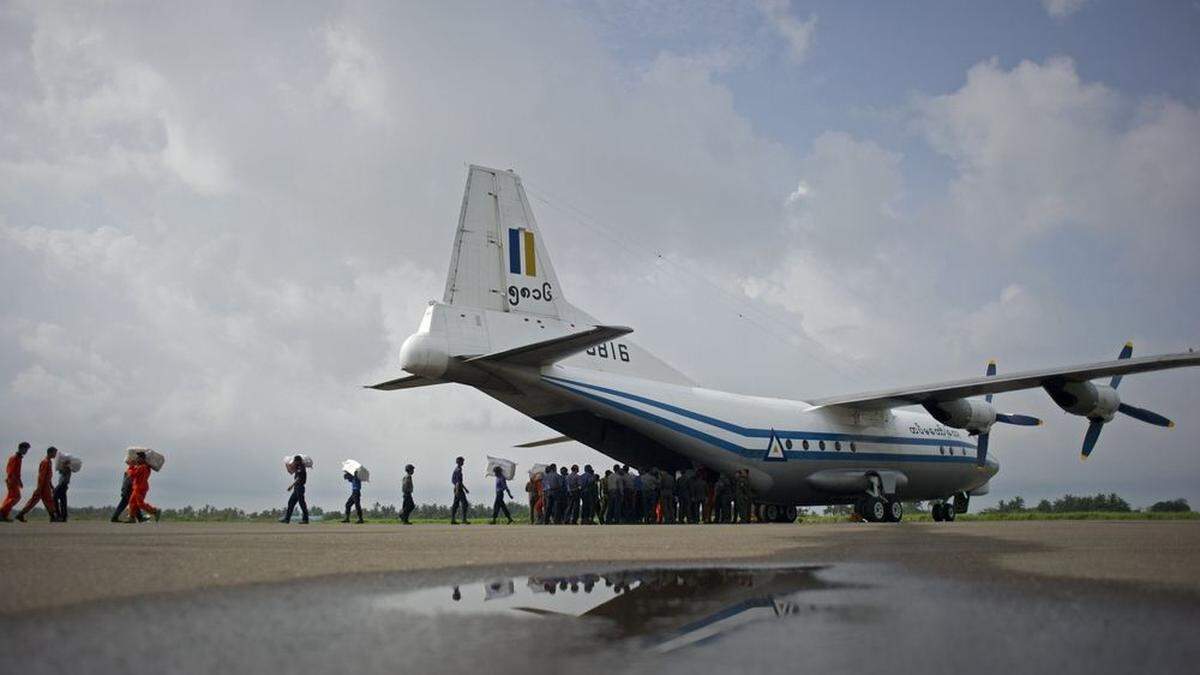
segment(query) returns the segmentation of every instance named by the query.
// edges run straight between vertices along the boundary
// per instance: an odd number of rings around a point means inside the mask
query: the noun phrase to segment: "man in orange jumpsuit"
[[[22,485],[21,477],[22,459],[31,446],[26,442],[21,442],[16,453],[8,459],[6,467],[6,486],[7,490],[6,497],[0,508],[0,521],[11,522],[9,515],[13,507],[19,502]]]
[[[57,453],[57,449],[52,446],[46,449],[46,456],[39,464],[36,487],[26,504],[16,516],[17,521],[25,522],[25,515],[36,506],[39,501],[44,505],[52,523],[57,520],[51,480],[53,471],[53,460]]]
[[[131,466],[132,476],[132,490],[128,508],[130,513],[130,522],[140,522],[142,510],[148,512],[153,515],[157,522],[160,517],[160,511],[144,500],[149,490],[149,477],[151,469],[146,460],[145,452],[138,452],[136,462]]]

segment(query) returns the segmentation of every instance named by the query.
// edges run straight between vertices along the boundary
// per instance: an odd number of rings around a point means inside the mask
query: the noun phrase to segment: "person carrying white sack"
[[[284,517],[279,522],[286,524],[290,522],[295,507],[299,505],[301,512],[301,524],[309,524],[309,516],[305,496],[307,473],[307,468],[312,466],[311,459],[298,454],[292,457],[289,461],[285,461],[285,468],[295,476],[292,484],[285,490],[291,492]]]

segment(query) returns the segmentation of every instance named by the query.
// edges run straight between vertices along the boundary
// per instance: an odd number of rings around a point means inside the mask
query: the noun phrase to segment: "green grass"
[[[1112,521],[1116,520],[1135,521],[1162,520],[1193,520],[1200,519],[1200,514],[1194,511],[1165,513],[1135,512],[1090,512],[1048,513],[1029,511],[1009,513],[978,513],[958,514],[955,520],[966,521],[1014,521],[1093,520]],[[811,524],[847,522],[848,516],[822,515],[806,515],[801,522]],[[904,515],[905,522],[932,522],[932,516],[926,512],[915,513],[909,512]]]

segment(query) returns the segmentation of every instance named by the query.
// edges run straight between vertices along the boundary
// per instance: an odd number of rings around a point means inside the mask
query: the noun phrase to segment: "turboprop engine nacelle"
[[[1120,396],[1114,388],[1104,385],[1097,385],[1091,382],[1068,382],[1053,386],[1045,386],[1044,388],[1058,406],[1067,412],[1094,420],[1112,421],[1121,403]]]
[[[446,373],[449,365],[449,347],[444,325],[445,320],[441,313],[435,311],[436,307],[432,303],[427,309],[417,333],[407,337],[400,350],[400,365],[406,372],[434,379],[439,378]]]
[[[956,399],[947,401],[941,401],[924,404],[925,409],[939,422],[947,427],[964,429],[974,433],[986,433],[996,421],[997,413],[991,404],[981,401],[966,399]]]

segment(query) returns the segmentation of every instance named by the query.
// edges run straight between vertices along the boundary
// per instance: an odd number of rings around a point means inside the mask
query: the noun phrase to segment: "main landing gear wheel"
[[[954,508],[949,504],[945,504],[943,507],[943,520],[946,522],[952,522],[955,520],[956,512]]]
[[[889,499],[887,503],[887,520],[890,522],[899,522],[902,520],[904,510],[901,502],[896,499]]]
[[[788,505],[783,510],[783,522],[788,523],[796,523],[799,514],[797,507],[793,505]]]
[[[861,509],[864,517],[869,522],[882,522],[887,518],[888,512],[887,506],[884,500],[874,496],[866,498]]]
[[[770,504],[763,505],[762,513],[763,519],[767,522],[776,523],[781,521],[781,509],[778,505]]]
[[[931,510],[932,519],[936,522],[942,522],[945,518],[944,514],[945,510],[945,505],[942,503],[933,503]]]

